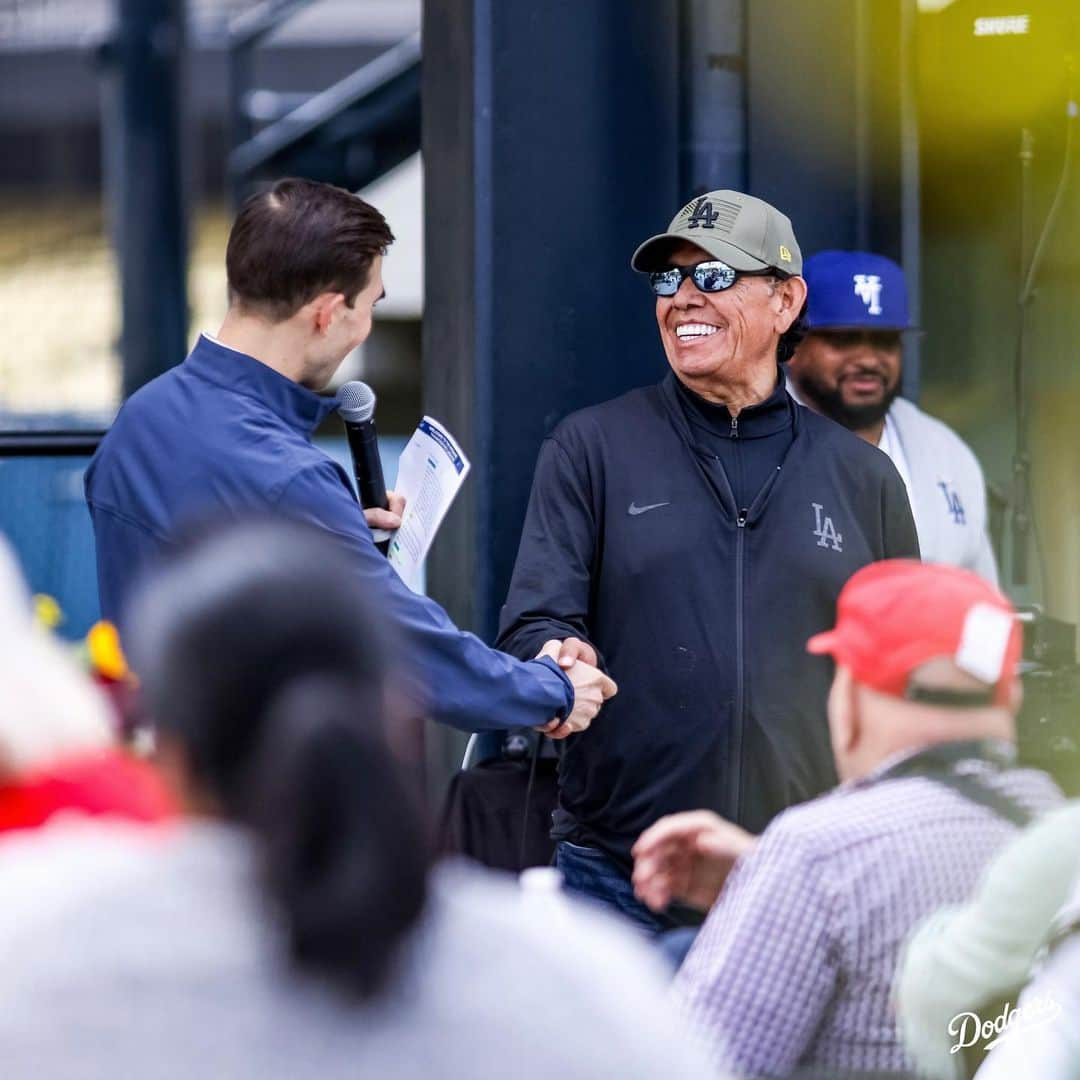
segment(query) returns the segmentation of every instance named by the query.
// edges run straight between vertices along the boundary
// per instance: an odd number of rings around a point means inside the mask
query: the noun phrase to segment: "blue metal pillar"
[[[460,623],[491,639],[515,557],[536,455],[543,438],[564,415],[660,377],[667,368],[657,337],[652,297],[627,262],[638,241],[664,226],[683,200],[679,182],[679,21],[674,6],[606,0],[552,0],[542,5],[485,0],[429,0],[424,9],[422,90],[426,249],[423,391],[426,410],[449,424],[473,460],[473,473],[429,561],[429,586]]]
[[[746,190],[746,31],[745,0],[680,0],[680,112],[681,118],[680,189],[686,198],[719,188]]]
[[[110,216],[120,264],[122,315],[123,392],[125,397],[158,374],[182,360],[186,352],[188,314],[186,282],[187,259],[182,132],[182,83],[185,49],[185,0],[116,0],[117,34],[105,49],[107,89],[106,132]]]
[[[901,239],[902,229],[917,230],[917,222],[901,222],[901,210],[917,214],[917,205],[905,201],[903,190],[917,184],[917,175],[902,160],[902,99],[911,44],[902,41],[902,15],[910,0],[826,0],[800,5],[781,0],[755,0],[747,5],[747,86],[749,183],[751,192],[774,203],[791,216],[804,256],[825,248],[866,247],[909,263],[916,255]]]

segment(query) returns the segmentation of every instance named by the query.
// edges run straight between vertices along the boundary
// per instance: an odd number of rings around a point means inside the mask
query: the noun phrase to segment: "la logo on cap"
[[[883,313],[880,301],[882,289],[881,276],[874,274],[853,274],[854,292],[867,307],[868,313],[872,315],[879,315]]]

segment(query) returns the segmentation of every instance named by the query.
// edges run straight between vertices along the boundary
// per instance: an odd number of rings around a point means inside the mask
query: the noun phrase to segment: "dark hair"
[[[394,238],[382,214],[359,197],[339,187],[304,179],[287,178],[248,198],[240,208],[228,240],[226,262],[230,301],[277,322],[288,318],[322,292],[341,292],[350,306],[368,282],[374,257],[384,254]]]
[[[424,908],[430,849],[417,798],[388,745],[384,726],[405,720],[388,712],[389,646],[354,569],[329,539],[300,526],[251,522],[217,529],[186,543],[134,600],[128,644],[152,721],[184,749],[193,779],[217,802],[224,817],[251,829],[258,838],[263,878],[268,897],[283,920],[294,963],[364,997],[377,993],[391,972],[398,947]]]
[[[779,338],[777,349],[777,361],[781,364],[785,363],[793,356],[799,345],[806,335],[809,329],[806,317],[807,306],[805,302],[798,316],[788,329]]]

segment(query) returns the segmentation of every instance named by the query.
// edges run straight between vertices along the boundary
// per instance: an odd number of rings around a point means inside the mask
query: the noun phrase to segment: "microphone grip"
[[[353,468],[360,505],[365,509],[389,509],[380,455],[378,449],[375,423],[373,419],[357,423],[344,422],[353,463]],[[376,548],[386,556],[389,549],[389,534],[375,530]]]
[[[388,503],[374,421],[370,420],[360,423],[346,423],[346,427],[360,503],[364,509],[388,509]]]

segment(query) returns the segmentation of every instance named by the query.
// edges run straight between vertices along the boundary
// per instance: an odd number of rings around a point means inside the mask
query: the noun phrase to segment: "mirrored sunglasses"
[[[708,260],[688,266],[673,266],[649,273],[650,286],[655,295],[666,297],[675,295],[686,278],[691,278],[698,289],[705,293],[713,293],[729,289],[738,278],[752,276],[780,276],[772,268],[760,271],[738,271],[720,260]]]

